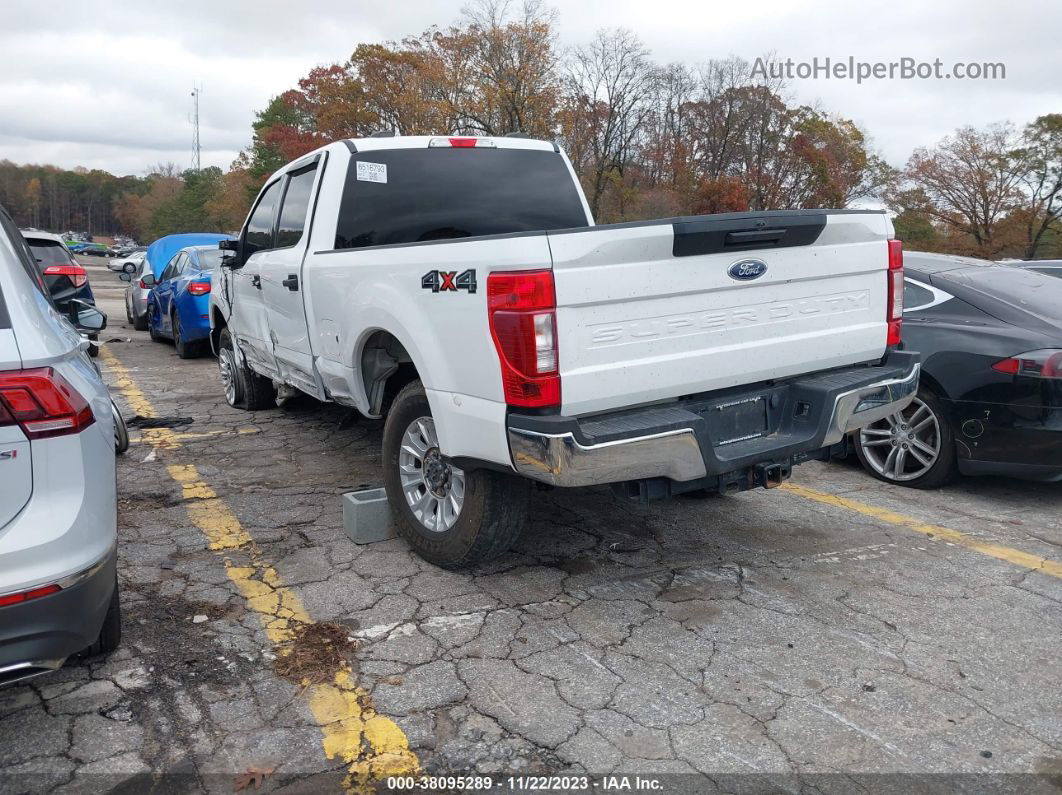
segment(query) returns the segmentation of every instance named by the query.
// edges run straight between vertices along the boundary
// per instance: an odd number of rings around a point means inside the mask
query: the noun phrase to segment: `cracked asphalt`
[[[74,661],[55,673],[0,691],[0,790],[5,792],[232,791],[240,774],[264,770],[263,790],[326,791],[349,785],[352,760],[336,752],[306,686],[276,674],[276,648],[259,609],[232,577],[243,550],[213,550],[173,469],[189,465],[238,521],[259,555],[314,622],[342,626],[358,644],[349,672],[363,717],[384,716],[396,726],[423,773],[481,775],[588,774],[600,790],[604,775],[654,777],[669,791],[1000,790],[1058,792],[1062,778],[1062,488],[1000,479],[964,480],[939,491],[917,492],[879,484],[853,464],[799,466],[794,484],[883,511],[866,514],[785,489],[640,505],[618,501],[604,488],[534,492],[527,529],[514,550],[490,566],[446,572],[419,560],[399,538],[357,547],[343,533],[340,493],[379,485],[381,424],[308,399],[249,415],[224,404],[213,358],[187,361],[125,325],[119,281],[90,259],[94,290],[111,319],[106,346],[161,418],[191,418],[168,432],[179,444],[152,442],[152,431],[132,429],[133,447],[119,462],[120,580],[125,622],[122,648],[105,660]],[[995,544],[1054,564],[1029,568],[928,531],[881,518],[887,512],[955,531],[981,547]],[[115,386],[127,418],[136,413]]]

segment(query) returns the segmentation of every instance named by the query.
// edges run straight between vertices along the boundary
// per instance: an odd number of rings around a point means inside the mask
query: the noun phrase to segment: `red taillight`
[[[552,270],[497,272],[489,274],[487,284],[488,310],[491,333],[500,359],[505,400],[509,406],[546,408],[561,404],[561,385],[558,366],[555,289]]]
[[[209,293],[211,289],[211,282],[190,282],[188,286],[188,291],[193,295],[203,295]]]
[[[1005,374],[1048,379],[1062,379],[1062,350],[1054,349],[1044,349],[1021,354],[998,361],[992,365],[993,369]]]
[[[51,585],[34,588],[26,591],[0,596],[0,607],[3,607],[24,602],[52,594],[61,590],[60,585]]]
[[[887,275],[888,283],[887,316],[888,327],[887,344],[891,346],[900,344],[902,335],[901,328],[902,324],[904,287],[902,242],[898,240],[888,240],[888,268]]]
[[[148,289],[148,287],[145,283],[143,279],[138,280],[138,285],[140,289]]]
[[[29,439],[40,439],[80,432],[95,420],[90,406],[80,394],[58,373],[51,368],[0,372],[0,420],[0,425],[18,424]]]
[[[86,284],[88,280],[87,274],[83,267],[76,265],[55,265],[46,267],[43,274],[56,276],[60,275],[69,277],[73,283],[75,287],[80,287]]]
[[[473,137],[450,137],[449,142],[452,147],[475,147],[476,145],[477,139]]]

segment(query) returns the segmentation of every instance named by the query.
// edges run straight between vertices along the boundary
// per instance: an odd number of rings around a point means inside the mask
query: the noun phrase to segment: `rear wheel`
[[[144,331],[148,330],[148,320],[146,315],[135,316],[132,322],[134,330],[140,331]]]
[[[233,341],[227,328],[223,328],[220,333],[218,345],[218,357],[219,371],[226,399],[229,405],[247,410],[258,410],[275,406],[275,394],[272,381],[256,373],[240,361],[235,351]]]
[[[146,324],[150,339],[155,342],[162,342],[164,339],[156,330],[158,324],[157,311],[154,305],[149,303],[147,308],[146,319]]]
[[[200,355],[201,349],[201,344],[197,341],[188,342],[184,340],[181,328],[179,312],[174,311],[171,316],[171,326],[175,348],[179,358],[186,359],[196,358]]]
[[[384,481],[389,500],[398,518],[397,530],[421,557],[442,568],[460,568],[495,558],[507,551],[520,535],[526,517],[530,490],[528,480],[485,469],[463,471],[443,458],[426,394],[419,380],[403,388],[395,398],[385,423],[383,439]]]
[[[129,445],[129,439],[127,427],[123,417],[118,407],[112,399],[112,411],[115,433],[115,449],[117,454],[125,453],[128,449]]]
[[[946,415],[938,397],[923,386],[914,400],[908,407],[862,429],[853,436],[856,453],[865,469],[880,480],[909,487],[926,489],[940,487],[955,475],[956,459],[953,436]]]
[[[83,652],[82,656],[89,657],[112,653],[118,648],[121,637],[121,621],[119,587],[116,577],[112,595],[100,634],[96,641]]]

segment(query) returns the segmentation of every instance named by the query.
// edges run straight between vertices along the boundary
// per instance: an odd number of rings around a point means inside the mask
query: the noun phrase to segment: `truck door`
[[[282,178],[275,181],[263,190],[241,234],[241,246],[245,259],[243,267],[231,271],[232,294],[229,327],[245,357],[255,370],[264,375],[275,376],[277,372],[269,336],[262,286],[262,267],[274,248],[276,211],[279,204],[284,182]]]
[[[275,247],[261,259],[260,274],[269,337],[264,341],[270,348],[282,380],[318,397],[322,397],[314,372],[304,305],[305,286],[303,282],[302,265],[309,239],[308,218],[322,161],[316,159],[287,173],[278,214]]]

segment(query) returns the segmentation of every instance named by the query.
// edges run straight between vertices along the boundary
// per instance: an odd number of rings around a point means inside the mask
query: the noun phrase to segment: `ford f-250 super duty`
[[[424,137],[373,138],[332,143],[286,166],[266,182],[227,257],[211,292],[212,337],[227,401],[245,409],[261,409],[298,391],[355,408],[369,418],[383,417],[383,478],[400,532],[423,558],[453,568],[501,554],[518,536],[527,512],[529,479],[559,487],[613,484],[628,495],[646,498],[699,489],[729,492],[784,482],[794,464],[843,452],[846,433],[905,408],[917,390],[918,354],[901,351],[902,254],[888,218],[880,212],[823,210],[742,213],[595,226],[571,165],[555,144],[523,138]]]

